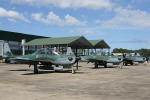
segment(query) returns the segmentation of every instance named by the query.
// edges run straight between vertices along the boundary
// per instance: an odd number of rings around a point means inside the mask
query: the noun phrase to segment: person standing
[[[148,64],[149,58],[150,57],[146,57],[146,60]]]

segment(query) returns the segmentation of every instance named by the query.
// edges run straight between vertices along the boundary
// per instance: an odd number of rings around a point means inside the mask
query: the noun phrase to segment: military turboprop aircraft
[[[24,64],[34,65],[34,73],[37,74],[38,74],[38,67],[39,63],[41,65],[51,66],[52,65],[56,65],[56,67],[54,67],[54,70],[57,71],[63,70],[65,68],[72,68],[72,73],[76,72],[75,71],[73,67],[73,65],[76,61],[77,60],[75,56],[70,47],[67,48],[67,53],[65,54],[60,54],[55,51],[53,50],[55,49],[49,48],[44,48],[37,51],[35,53],[22,56],[18,56],[16,57],[10,58],[10,60],[15,60],[17,62]],[[63,68],[58,67],[59,65],[63,66]]]
[[[111,66],[116,65],[117,65],[121,64],[120,67],[121,67],[121,69],[123,64],[120,63],[122,63],[123,60],[119,57],[113,56],[103,56],[95,54],[90,54],[92,55],[85,56],[81,56],[81,61],[83,61],[95,63],[95,68],[98,68],[99,64],[100,66],[104,66],[106,69],[109,65],[110,66],[111,63]]]
[[[125,54],[123,55],[123,59],[124,65],[128,66],[126,65],[130,64],[131,65],[135,64],[144,63],[146,60],[146,58],[144,57],[139,56],[141,55],[136,55],[132,56],[131,54]]]

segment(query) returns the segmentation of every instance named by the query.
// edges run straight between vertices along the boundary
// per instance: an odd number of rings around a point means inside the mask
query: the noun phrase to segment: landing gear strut
[[[38,69],[37,64],[34,64],[34,74],[38,74],[39,73]]]
[[[107,63],[105,63],[104,66],[104,68],[107,68]]]
[[[76,69],[77,71],[79,66],[78,65],[78,60],[76,63]]]
[[[98,62],[96,60],[95,64],[95,68],[98,68]]]
[[[72,74],[76,73],[75,72],[73,66],[72,67]]]

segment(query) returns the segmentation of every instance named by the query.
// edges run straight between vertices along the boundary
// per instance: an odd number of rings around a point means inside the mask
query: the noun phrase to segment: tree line
[[[144,56],[150,56],[150,49],[142,49],[144,48],[137,50],[132,50],[120,48],[116,48],[112,50],[114,51],[111,53],[139,53]]]

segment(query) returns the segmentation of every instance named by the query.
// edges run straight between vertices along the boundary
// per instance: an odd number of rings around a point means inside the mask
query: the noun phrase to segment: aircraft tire
[[[107,68],[107,64],[104,64],[104,68]]]
[[[131,62],[131,65],[133,65],[133,62]]]
[[[34,74],[38,74],[38,69],[35,69],[34,72]]]
[[[98,64],[99,63],[95,62],[95,68],[98,68]]]
[[[34,64],[34,74],[38,74],[39,73],[38,70],[37,64]]]
[[[10,63],[10,60],[8,59],[4,59],[5,64],[6,63]]]

